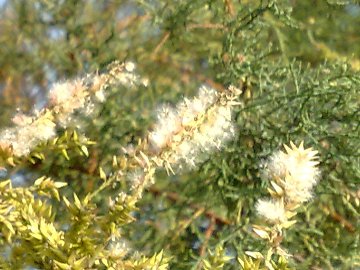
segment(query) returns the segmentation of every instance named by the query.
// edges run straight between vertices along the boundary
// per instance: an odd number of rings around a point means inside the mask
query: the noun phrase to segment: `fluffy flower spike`
[[[267,163],[265,174],[271,179],[275,180],[285,191],[286,200],[298,203],[308,201],[311,197],[311,191],[314,185],[316,184],[320,174],[317,166],[319,162],[317,155],[318,152],[310,148],[305,149],[302,141],[298,147],[292,142],[290,142],[290,147],[284,144],[285,152],[279,151],[273,154]]]
[[[131,62],[124,63],[114,62],[109,67],[109,71],[102,74],[90,74],[84,77],[54,84],[50,90],[48,96],[49,102],[48,107],[28,115],[20,113],[14,116],[13,121],[15,125],[0,132],[0,151],[4,151],[7,155],[22,156],[28,155],[35,146],[56,136],[56,126],[66,127],[70,126],[81,127],[80,122],[81,117],[77,117],[75,112],[88,116],[94,112],[94,109],[98,102],[103,102],[107,99],[105,90],[111,86],[119,85],[123,85],[127,87],[133,87],[142,84],[141,78],[135,72],[135,64]]]
[[[261,199],[257,201],[256,206],[256,210],[259,215],[263,217],[267,220],[272,223],[275,223],[281,221],[281,222],[286,220],[286,211],[284,205],[284,203],[280,200],[267,200]]]
[[[276,222],[285,221],[295,206],[297,206],[311,199],[312,195],[312,190],[318,180],[320,173],[317,166],[319,163],[317,153],[319,153],[311,148],[305,149],[302,141],[297,147],[293,142],[290,142],[290,146],[284,145],[285,151],[277,151],[271,156],[265,165],[265,175],[270,181],[275,190],[269,190],[274,200],[267,201],[259,200],[256,206],[258,214],[263,217],[272,222]]]
[[[179,169],[194,167],[205,158],[211,152],[219,149],[230,139],[235,135],[235,126],[232,120],[232,108],[239,92],[235,87],[229,88],[226,93],[219,93],[215,90],[206,86],[201,86],[199,90],[198,95],[190,99],[186,98],[176,106],[163,106],[157,116],[158,120],[154,127],[153,131],[149,134],[148,139],[153,151],[161,156],[160,160],[165,160],[165,166],[168,171],[172,171],[171,165]]]

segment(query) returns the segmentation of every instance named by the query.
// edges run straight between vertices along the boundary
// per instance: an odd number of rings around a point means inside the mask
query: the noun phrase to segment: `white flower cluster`
[[[33,148],[41,142],[49,139],[55,137],[55,130],[56,124],[52,120],[51,114],[47,111],[40,115],[40,117],[34,116],[32,117],[19,113],[12,119],[15,126],[5,130],[0,133],[0,148],[4,150],[9,148],[15,156],[21,156],[28,155]]]
[[[109,74],[111,75],[109,78],[109,83],[113,83],[111,84],[117,83],[130,87],[142,84],[146,87],[148,84],[148,80],[144,78],[142,78],[137,74],[135,72],[136,67],[135,63],[131,62],[126,62],[123,64],[119,64],[119,62],[115,62],[111,64]]]
[[[284,188],[286,199],[292,202],[299,203],[308,201],[312,196],[312,188],[315,186],[320,175],[319,170],[317,166],[319,162],[317,160],[317,151],[313,151],[312,148],[304,149],[303,142],[297,147],[291,142],[291,148],[285,145],[286,152],[279,151],[271,157],[267,165],[267,174],[274,179],[279,179],[280,183]]]
[[[71,122],[71,114],[76,110],[81,108],[85,108],[85,105],[90,106],[89,94],[83,80],[78,79],[73,81],[68,81],[60,83],[57,83],[51,88],[48,96],[50,105],[53,106],[53,109],[56,114],[60,124],[65,127]]]
[[[257,201],[256,207],[257,213],[261,216],[265,217],[267,220],[272,221],[277,221],[284,222],[286,219],[286,211],[284,205],[284,203],[280,200],[275,200],[273,199],[269,200],[263,199],[261,199]]]
[[[104,102],[106,98],[105,90],[111,85],[116,85],[120,84],[129,87],[146,83],[140,79],[138,75],[134,73],[135,67],[135,63],[129,62],[122,64],[115,62],[110,65],[107,73],[91,75],[86,76],[86,77],[54,84],[48,93],[49,107],[28,116],[23,114],[16,115],[13,120],[15,126],[0,132],[0,148],[4,150],[8,149],[16,156],[23,156],[28,155],[33,148],[41,142],[48,140],[56,136],[55,127],[59,125],[66,128],[69,124],[76,125],[76,117],[74,117],[74,112],[79,111],[81,115],[88,115],[93,112],[96,102]]]
[[[109,244],[108,249],[109,254],[110,252],[110,257],[111,257],[116,260],[116,259],[120,259],[126,256],[131,250],[130,246],[129,248],[129,244],[126,240],[122,239],[121,240],[113,241]]]
[[[146,176],[144,170],[140,168],[138,168],[133,171],[132,171],[127,175],[127,179],[130,183],[130,189],[131,191],[139,189],[139,188],[142,184],[143,183]]]
[[[75,122],[72,116],[75,111],[81,111],[81,115],[89,115],[94,111],[95,103],[98,102],[104,102],[106,99],[105,89],[110,85],[120,84],[128,87],[132,87],[141,83],[138,75],[134,73],[135,69],[135,63],[130,62],[122,64],[115,62],[109,67],[110,69],[108,73],[91,75],[81,79],[77,79],[60,83],[56,83],[49,91],[49,102],[56,114],[59,124],[65,127]]]
[[[167,164],[167,169],[171,170],[173,166],[179,169],[192,167],[203,160],[210,152],[216,149],[220,149],[223,144],[235,135],[235,126],[232,120],[232,106],[239,103],[233,101],[239,93],[236,88],[230,88],[227,93],[219,93],[215,90],[205,86],[200,87],[198,95],[191,99],[186,98],[175,107],[165,105],[158,110],[157,118],[157,122],[153,130],[149,135],[149,141],[155,152],[160,154]]]
[[[291,142],[289,147],[284,145],[286,152],[280,151],[273,154],[265,165],[265,170],[264,174],[270,179],[273,190],[269,190],[273,197],[271,200],[259,200],[256,206],[258,214],[273,222],[286,220],[291,214],[286,215],[286,212],[294,209],[301,203],[308,201],[312,196],[312,189],[316,184],[320,174],[318,167],[317,155],[317,151],[313,151],[312,148],[305,149],[302,142],[298,147]]]

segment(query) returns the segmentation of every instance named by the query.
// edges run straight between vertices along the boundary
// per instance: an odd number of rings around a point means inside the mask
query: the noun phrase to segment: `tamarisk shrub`
[[[359,92],[360,86],[359,7],[352,1],[233,1],[184,0],[179,1],[79,1],[5,0],[0,3],[0,269],[281,269],[357,269],[359,265],[359,148]]]

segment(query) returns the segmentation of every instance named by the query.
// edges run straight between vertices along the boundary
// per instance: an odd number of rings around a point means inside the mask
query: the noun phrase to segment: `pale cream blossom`
[[[132,190],[136,190],[144,181],[145,177],[145,173],[143,169],[139,168],[127,174],[127,179],[130,183],[130,189]]]
[[[20,113],[14,116],[13,120],[14,126],[0,132],[0,147],[4,150],[8,150],[16,156],[24,156],[29,154],[33,148],[41,142],[48,140],[56,136],[55,130],[56,126],[68,127],[70,125],[78,127],[82,125],[79,119],[83,116],[90,116],[96,109],[97,103],[106,101],[106,89],[115,85],[121,84],[127,87],[131,87],[139,85],[143,82],[135,72],[135,64],[131,62],[121,64],[117,61],[110,65],[108,73],[89,75],[83,77],[56,83],[51,88],[48,95],[49,105],[46,109],[27,115]],[[81,116],[79,118],[76,113]]]
[[[152,132],[149,133],[148,139],[155,152],[160,154],[160,160],[163,159],[166,164],[167,168],[171,171],[173,167],[181,169],[194,167],[201,162],[213,151],[220,149],[229,139],[233,138],[235,131],[235,125],[232,120],[232,112],[233,100],[236,98],[230,90],[226,93],[219,93],[215,90],[205,86],[201,86],[199,90],[198,95],[192,98],[184,98],[176,107],[166,106],[161,107],[157,114],[157,121]]]
[[[131,250],[129,243],[124,239],[122,238],[120,239],[112,240],[108,247],[108,251],[110,252],[110,256],[114,259],[120,259],[126,256]]]
[[[40,114],[40,118],[27,116],[21,113],[14,116],[13,121],[16,126],[6,129],[0,133],[0,144],[1,148],[9,148],[15,156],[23,156],[28,155],[35,146],[41,142],[48,140],[52,138],[56,135],[55,129],[56,125],[52,120],[51,116],[48,111],[44,111],[44,113]]]
[[[64,104],[69,101],[72,97],[73,93],[73,88],[74,88],[71,82],[69,81],[65,81],[67,82],[63,82],[55,83],[52,87],[49,92],[48,99],[49,97],[49,103],[52,105],[59,105]]]
[[[95,110],[96,106],[96,102],[105,102],[106,98],[106,89],[111,85],[121,84],[127,87],[132,87],[141,84],[141,79],[135,72],[135,64],[131,62],[127,62],[121,65],[119,62],[115,62],[110,65],[108,73],[89,75],[83,77],[54,84],[50,90],[48,95],[49,103],[55,113],[59,123],[61,126],[66,127],[69,125],[78,126],[78,120],[74,115],[77,110],[81,115],[90,116]]]
[[[271,246],[270,255],[275,251],[278,255],[285,256],[290,256],[280,245],[283,235],[283,230],[295,224],[297,220],[291,220],[297,213],[296,211],[300,204],[309,200],[312,196],[312,190],[319,177],[318,160],[317,151],[312,150],[312,148],[304,149],[303,141],[297,147],[294,143],[290,142],[290,146],[284,145],[285,151],[278,151],[274,153],[264,165],[264,174],[268,179],[270,183],[268,190],[272,198],[270,199],[259,199],[256,204],[256,212],[274,226],[259,230],[259,226],[254,226],[253,231],[260,237],[269,241]]]
[[[100,91],[95,92],[95,97],[96,97],[98,101],[103,102],[107,99],[106,98],[105,93],[103,89],[98,90]]]
[[[317,160],[317,151],[312,150],[312,148],[305,149],[302,142],[298,147],[291,142],[289,147],[285,145],[285,152],[279,151],[273,154],[266,165],[265,174],[271,179],[275,180],[284,188],[287,200],[295,202],[304,202],[310,199],[312,189],[316,184],[320,174],[319,170],[317,166],[319,162]]]
[[[19,111],[12,119],[12,121],[15,125],[20,126],[26,126],[32,123],[33,122],[33,118],[32,117],[27,115],[20,112]]]
[[[188,126],[192,125],[197,118],[206,112],[209,107],[219,98],[219,93],[215,90],[206,86],[201,86],[197,96],[191,99],[186,98],[181,102],[177,106],[177,110],[179,115],[181,119],[181,124],[184,126]]]
[[[257,201],[256,206],[256,210],[258,214],[259,215],[263,217],[267,220],[272,223],[282,222],[286,220],[286,212],[283,201],[281,200],[277,200],[271,199],[269,200],[261,199]]]
[[[135,63],[134,63],[130,61],[128,62],[126,62],[124,66],[125,66],[126,71],[130,72],[134,72],[134,71],[136,67]]]
[[[216,148],[216,149],[220,149],[224,144],[226,142],[234,136],[235,132],[235,126],[232,121],[231,110],[231,106],[224,106],[220,105],[215,107],[209,114],[207,119],[204,123],[199,129],[199,133],[196,133],[194,139],[198,145],[200,145],[204,152],[209,152]]]
[[[135,73],[136,65],[132,62],[126,62],[122,64],[121,65],[118,61],[114,61],[110,66],[109,74],[110,76],[107,81],[109,84],[118,83],[128,87],[134,87],[134,86],[142,84],[142,79],[139,75]]]

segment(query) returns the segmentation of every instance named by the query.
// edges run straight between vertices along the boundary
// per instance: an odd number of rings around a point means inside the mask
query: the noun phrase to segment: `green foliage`
[[[6,0],[0,7],[0,125],[5,129],[17,108],[27,113],[34,105],[43,106],[50,85],[55,82],[89,73],[108,73],[108,64],[115,60],[136,62],[139,74],[149,82],[147,87],[140,85],[132,87],[116,83],[106,87],[107,98],[89,118],[78,112],[79,126],[57,129],[56,138],[40,144],[26,157],[14,157],[5,149],[0,148],[0,269],[23,269],[28,266],[43,269],[237,269],[356,269],[360,264],[359,242],[360,198],[359,190],[360,168],[360,110],[360,51],[359,42],[360,6],[352,1],[233,1],[191,0],[175,1],[84,1]],[[141,145],[155,122],[155,111],[160,103],[175,103],[185,96],[191,96],[202,83],[224,92],[230,84],[242,90],[240,105],[235,108],[236,137],[194,170],[168,176],[163,170],[149,171],[149,179],[154,175],[155,183],[144,191],[141,198],[132,190],[126,174],[138,165],[131,154],[123,152],[122,147]],[[292,257],[275,256],[267,260],[268,244],[254,235],[250,227],[263,221],[256,215],[255,204],[258,199],[267,195],[268,182],[261,173],[262,160],[291,140],[297,143],[301,141],[319,151],[321,176],[312,201],[298,208],[297,223],[283,233],[282,246]],[[18,185],[14,179],[20,174],[25,183]]]
[[[203,260],[203,268],[204,270],[208,270],[212,269],[214,270],[223,269],[225,264],[231,259],[231,258],[225,255],[225,251],[224,250],[221,246],[217,246],[214,252],[209,251],[209,255],[208,258]]]

